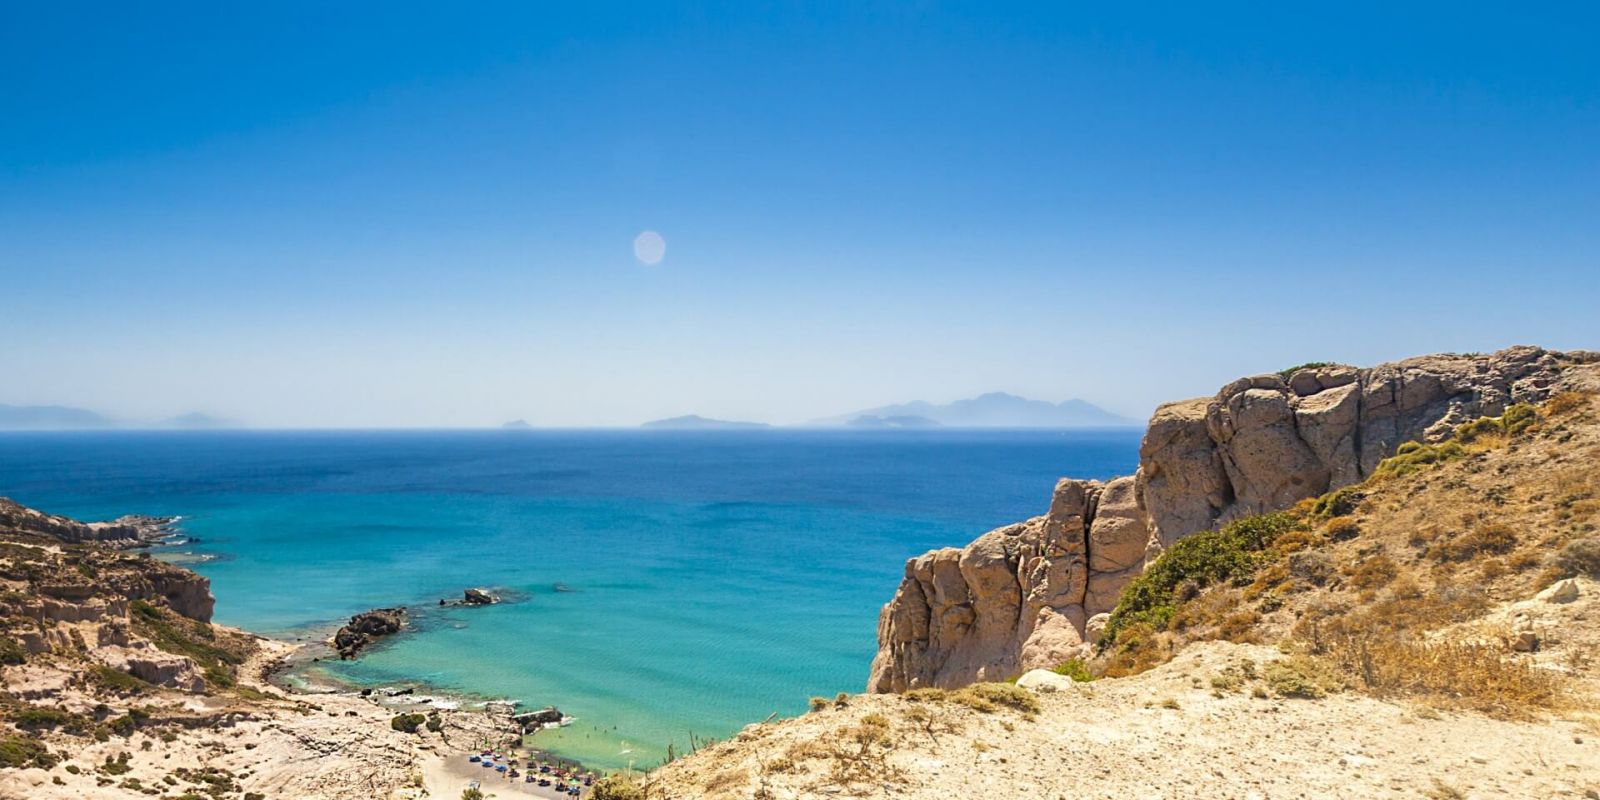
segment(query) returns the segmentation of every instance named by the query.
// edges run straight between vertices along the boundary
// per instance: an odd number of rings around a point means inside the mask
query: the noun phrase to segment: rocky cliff
[[[1106,482],[1064,479],[1057,485],[1047,514],[989,532],[964,548],[939,549],[910,560],[900,587],[879,616],[879,650],[872,667],[868,690],[888,693],[923,686],[947,687],[1014,676],[1029,668],[1052,665],[1083,652],[1102,615],[1114,608],[1121,591],[1156,554],[1179,538],[1245,516],[1283,508],[1361,480],[1405,441],[1434,441],[1448,436],[1457,424],[1502,411],[1513,402],[1540,402],[1562,388],[1593,385],[1599,353],[1558,353],[1524,345],[1488,355],[1432,355],[1363,369],[1321,364],[1234,380],[1211,397],[1164,404],[1154,413],[1142,442],[1137,473]]]

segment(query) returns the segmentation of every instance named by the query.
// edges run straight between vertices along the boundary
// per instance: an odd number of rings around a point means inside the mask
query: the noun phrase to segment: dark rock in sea
[[[334,645],[343,659],[351,659],[357,656],[359,652],[378,638],[398,632],[404,627],[407,612],[402,608],[376,609],[353,616],[347,624],[339,629],[334,638]]]
[[[464,589],[463,604],[468,605],[488,605],[497,603],[500,600],[495,596],[483,590],[474,588]]]
[[[556,708],[551,706],[540,710],[513,715],[512,719],[520,728],[523,734],[532,733],[547,725],[557,724],[563,719],[563,714]]]

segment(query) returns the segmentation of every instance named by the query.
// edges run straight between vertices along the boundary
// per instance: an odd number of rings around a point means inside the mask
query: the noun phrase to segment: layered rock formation
[[[1514,347],[1489,355],[1433,355],[1362,369],[1330,364],[1244,378],[1224,386],[1215,396],[1165,404],[1154,413],[1142,442],[1137,473],[1105,482],[1065,479],[1058,484],[1046,515],[989,532],[966,547],[937,550],[909,560],[901,586],[881,614],[869,691],[882,692],[1009,678],[1030,668],[1051,666],[1084,650],[1086,635],[1148,561],[1178,538],[1245,516],[1275,510],[1361,480],[1404,442],[1442,440],[1461,422],[1501,412],[1513,402],[1540,402],[1559,389],[1592,379],[1591,371],[1572,368],[1600,360],[1600,353],[1556,353],[1533,347]]]

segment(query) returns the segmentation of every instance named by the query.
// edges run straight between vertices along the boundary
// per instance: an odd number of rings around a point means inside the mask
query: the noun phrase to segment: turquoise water
[[[896,587],[905,559],[932,547],[963,544],[988,528],[1043,512],[1057,476],[1106,477],[1133,469],[1138,444],[1135,432],[697,432],[693,433],[577,432],[0,434],[0,494],[58,513],[98,520],[130,512],[182,515],[184,531],[202,540],[184,549],[216,558],[193,566],[213,581],[218,621],[269,634],[293,636],[378,605],[416,606],[416,629],[353,662],[324,664],[336,676],[371,686],[416,680],[443,690],[558,705],[578,722],[538,736],[536,744],[601,767],[655,763],[673,741],[681,748],[691,735],[721,737],[770,714],[799,714],[810,696],[862,690],[873,651],[877,610]],[[437,608],[469,585],[495,587],[513,601],[487,608]]]

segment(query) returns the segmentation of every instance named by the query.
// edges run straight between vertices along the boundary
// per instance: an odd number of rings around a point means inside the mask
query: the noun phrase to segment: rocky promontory
[[[1164,404],[1154,413],[1143,439],[1137,473],[1107,481],[1064,479],[1056,486],[1047,514],[989,532],[964,548],[939,549],[909,560],[901,586],[879,615],[879,648],[868,683],[871,691],[890,692],[925,686],[947,687],[1006,678],[1082,654],[1100,615],[1113,610],[1123,588],[1161,551],[1182,537],[1251,515],[1280,509],[1364,479],[1405,441],[1436,442],[1472,418],[1499,414],[1513,403],[1542,401],[1565,388],[1595,388],[1596,352],[1561,353],[1523,345],[1487,355],[1432,355],[1366,368],[1321,363],[1236,380],[1209,397]]]

